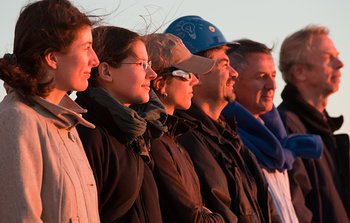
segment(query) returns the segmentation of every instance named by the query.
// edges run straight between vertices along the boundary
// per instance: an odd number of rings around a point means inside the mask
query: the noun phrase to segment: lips
[[[84,75],[86,79],[89,79],[90,77],[90,72],[84,72]]]
[[[229,87],[233,88],[235,84],[235,83],[234,79],[230,78],[230,80],[229,78],[226,84],[227,87]]]
[[[144,84],[142,85],[141,86],[141,87],[147,89],[145,90],[150,91],[150,84]]]

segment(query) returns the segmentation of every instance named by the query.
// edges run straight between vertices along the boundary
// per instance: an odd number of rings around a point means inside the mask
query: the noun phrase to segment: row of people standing
[[[282,117],[290,132],[303,134],[288,136],[277,111],[273,105],[276,72],[269,47],[247,39],[228,43],[216,26],[197,16],[188,16],[177,19],[166,30],[166,34],[153,34],[142,37],[130,30],[111,26],[102,26],[91,30],[92,22],[67,1],[52,1],[44,0],[29,5],[22,13],[16,25],[14,54],[8,54],[0,60],[1,69],[0,76],[5,82],[8,94],[0,105],[1,121],[4,127],[0,132],[2,157],[1,178],[9,179],[7,184],[1,184],[0,217],[11,222],[100,222],[331,222],[349,222],[347,214],[348,206],[345,187],[349,169],[348,159],[338,154],[340,148],[348,149],[347,135],[334,137],[332,132],[339,122],[320,122],[326,135],[312,129],[294,107],[294,101],[286,105]],[[312,47],[324,53],[318,64],[302,63],[293,57],[285,59],[293,45],[293,35],[284,42],[281,53],[281,71],[291,72],[284,93],[290,99],[307,86],[315,86],[315,75],[319,74],[328,81],[322,87],[332,87],[324,96],[323,107],[313,110],[313,114],[327,114],[324,109],[327,96],[337,90],[342,63],[338,58],[338,54],[327,32],[314,32],[322,43]],[[314,105],[310,95],[296,98],[301,105],[309,106]],[[75,104],[65,93],[70,90],[79,91]],[[195,33],[188,33],[185,28],[188,24],[195,27]],[[302,35],[312,31],[314,27],[303,30]],[[46,15],[38,10],[48,8]],[[301,123],[305,125],[303,131],[299,131]],[[323,73],[318,70],[323,62]],[[323,140],[318,136],[304,133],[320,134]],[[309,77],[306,71],[314,71]]]

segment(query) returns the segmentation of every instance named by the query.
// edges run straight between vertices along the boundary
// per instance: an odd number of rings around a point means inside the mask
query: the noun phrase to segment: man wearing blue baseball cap
[[[198,16],[185,16],[174,21],[165,31],[180,37],[191,53],[207,57],[216,61],[214,68],[209,72],[199,76],[199,84],[195,86],[192,106],[186,111],[177,111],[175,115],[193,123],[197,126],[178,138],[178,142],[188,151],[194,164],[201,183],[201,189],[204,202],[208,208],[222,215],[226,222],[280,222],[279,214],[270,212],[274,207],[267,189],[267,185],[260,168],[254,156],[242,144],[237,134],[236,129],[232,129],[226,121],[220,114],[224,107],[230,102],[235,100],[234,86],[238,73],[230,65],[230,61],[226,53],[239,47],[238,43],[227,42],[223,35],[217,27]]]

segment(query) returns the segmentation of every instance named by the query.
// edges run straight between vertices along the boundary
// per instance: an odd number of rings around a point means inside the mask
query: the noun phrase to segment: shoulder
[[[285,105],[282,103],[278,108],[279,113],[284,125],[285,125],[286,128],[288,133],[305,133],[307,132],[305,127],[300,118],[297,114],[287,109]]]
[[[13,95],[7,95],[1,103],[0,106],[0,123],[3,130],[8,132],[11,131],[12,133],[17,132],[25,131],[29,133],[34,131],[27,131],[32,130],[38,128],[42,123],[39,118],[40,116],[38,112],[32,107],[25,103],[17,97]]]

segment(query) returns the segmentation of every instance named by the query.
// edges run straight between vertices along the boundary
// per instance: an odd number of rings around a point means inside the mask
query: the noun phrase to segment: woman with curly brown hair
[[[5,83],[7,95],[0,105],[0,154],[0,178],[4,180],[0,185],[0,219],[9,222],[99,222],[96,187],[93,175],[75,127],[79,123],[91,128],[95,126],[82,118],[80,113],[86,112],[67,96],[66,92],[71,90],[80,91],[87,89],[91,68],[98,65],[99,61],[92,47],[91,21],[88,16],[81,12],[67,0],[43,0],[29,4],[22,10],[16,25],[14,43],[13,54],[6,54],[0,60],[0,77]]]

